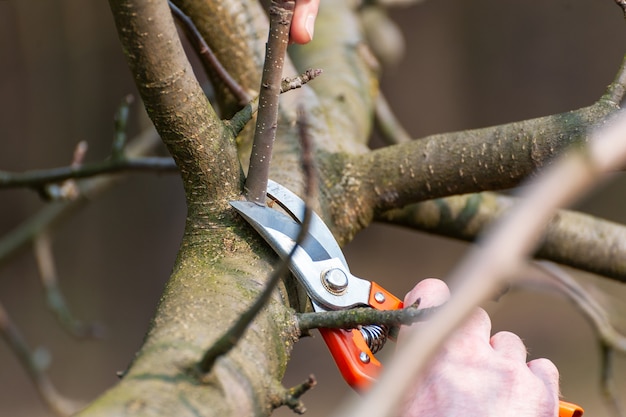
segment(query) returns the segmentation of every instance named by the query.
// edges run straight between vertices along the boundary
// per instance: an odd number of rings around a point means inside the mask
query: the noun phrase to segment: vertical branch
[[[273,144],[277,126],[278,107],[284,59],[288,43],[291,21],[295,4],[295,0],[273,0],[269,8],[270,26],[259,97],[259,110],[247,177],[244,188],[246,198],[250,201],[260,204],[264,204],[265,200]]]

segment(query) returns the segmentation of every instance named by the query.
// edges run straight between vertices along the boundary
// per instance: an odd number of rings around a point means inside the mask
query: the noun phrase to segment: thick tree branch
[[[408,204],[445,196],[516,187],[523,179],[535,174],[571,145],[577,143],[583,143],[587,140],[589,129],[602,124],[608,116],[618,110],[615,105],[602,100],[595,105],[572,112],[480,129],[434,135],[413,141],[376,150],[366,154],[354,156],[338,156],[326,160],[328,171],[336,173],[332,183],[341,184],[341,178],[348,177],[354,178],[342,195],[338,194],[331,207],[339,234],[345,234],[344,228],[349,228],[348,239],[363,226],[369,224],[374,217],[390,209],[404,206]]]
[[[180,170],[190,209],[200,208],[203,203],[228,195],[231,196],[238,192],[241,176],[233,138],[211,107],[196,79],[182,47],[167,2],[163,1],[154,2],[125,0],[111,0],[110,3],[120,39],[137,86],[149,115]]]
[[[574,211],[560,210],[547,225],[544,236],[535,256],[617,280],[626,283],[626,264],[618,261],[626,251],[626,226]],[[487,192],[482,193],[448,197],[406,206],[402,209],[391,210],[378,216],[378,220],[458,239],[472,241],[476,240],[489,224],[498,218],[517,202],[516,198]]]

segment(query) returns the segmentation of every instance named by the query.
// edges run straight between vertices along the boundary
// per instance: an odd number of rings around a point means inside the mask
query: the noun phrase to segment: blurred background
[[[386,71],[381,85],[396,113],[413,137],[448,131],[486,126],[575,109],[595,102],[613,78],[626,50],[626,23],[613,0],[559,0],[526,2],[494,0],[431,0],[409,8],[395,10],[391,14],[404,35],[406,52],[402,61]],[[61,285],[70,307],[78,318],[103,324],[105,339],[78,341],[64,333],[46,307],[32,250],[27,248],[0,266],[0,300],[32,348],[43,346],[53,358],[48,372],[60,393],[87,402],[116,382],[115,372],[125,368],[139,345],[171,269],[182,232],[185,213],[181,184],[175,175],[134,174],[104,194],[95,197],[55,230],[53,248]],[[88,141],[88,161],[98,161],[109,155],[113,131],[113,115],[123,96],[136,91],[120,49],[107,3],[78,0],[0,0],[0,141],[0,170],[19,171],[68,165],[77,142]],[[599,386],[599,350],[591,328],[570,303],[558,295],[516,289],[488,307],[496,330],[509,329],[524,338],[532,357],[550,357],[560,369],[563,395],[585,407],[589,416],[606,416]],[[354,274],[376,281],[401,297],[422,277],[443,277],[468,248],[464,243],[376,224],[358,236],[345,250]],[[319,385],[304,397],[310,417],[327,415],[344,397],[356,397],[344,384],[320,336],[297,344],[284,384],[296,384],[314,372]],[[4,343],[0,343],[0,416],[50,416],[18,361]],[[0,236],[9,232],[46,205],[33,190],[0,191]],[[625,181],[621,175],[586,199],[578,208],[614,221],[626,222]],[[585,284],[602,286],[613,296],[604,303],[618,314],[626,294],[623,287],[588,275],[577,274]],[[130,128],[131,136],[149,123],[135,103]],[[625,360],[618,356],[615,371],[620,392],[626,395]],[[621,308],[621,326],[626,328],[626,309]],[[291,415],[290,410],[280,410],[277,415]]]

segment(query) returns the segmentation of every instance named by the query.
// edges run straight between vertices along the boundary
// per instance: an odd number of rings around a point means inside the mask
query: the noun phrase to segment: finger
[[[516,362],[522,363],[526,361],[527,353],[526,347],[520,337],[513,333],[505,331],[501,331],[492,336],[490,340],[490,343],[495,352],[496,352],[501,356]]]
[[[481,308],[476,308],[473,313],[469,316],[465,322],[456,332],[455,336],[458,337],[481,341],[481,346],[488,347],[491,333],[491,321],[489,316],[485,310]]]
[[[558,398],[559,392],[559,372],[555,364],[551,361],[545,358],[541,358],[530,361],[527,365],[531,372],[544,382],[550,394],[554,396],[554,398]]]
[[[319,0],[297,0],[292,21],[290,32],[291,41],[296,43],[303,44],[310,42],[313,38],[315,21],[318,12],[319,4]]]
[[[450,296],[449,290],[446,284],[440,280],[430,278],[432,279],[425,279],[419,282],[404,298],[404,305],[407,306],[414,304],[418,300],[420,300],[419,307],[422,308],[437,306],[446,302]]]

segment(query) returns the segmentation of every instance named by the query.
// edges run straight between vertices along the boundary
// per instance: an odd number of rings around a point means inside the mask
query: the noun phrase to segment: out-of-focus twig
[[[52,249],[51,235],[45,229],[34,239],[34,252],[45,293],[48,306],[61,324],[72,336],[79,338],[89,338],[100,337],[102,333],[101,326],[94,323],[84,323],[76,319],[70,311],[59,285],[57,275]]]
[[[412,140],[409,134],[404,128],[393,112],[386,99],[381,93],[376,99],[375,108],[375,121],[384,141],[389,144],[405,143]]]
[[[49,184],[72,179],[88,178],[100,175],[128,172],[134,171],[139,172],[176,172],[177,168],[171,157],[136,157],[134,158],[126,158],[119,160],[108,159],[100,162],[96,162],[82,165],[78,167],[74,166],[61,167],[44,170],[34,170],[21,173],[15,173],[0,171],[0,189],[25,187],[38,188]]]
[[[44,371],[45,365],[41,363],[36,354],[31,350],[26,341],[17,327],[12,321],[1,303],[0,305],[0,333],[8,345],[29,375],[41,397],[50,409],[58,416],[69,416],[78,410],[82,405],[59,394]]]
[[[590,322],[598,337],[602,350],[602,356],[601,379],[603,391],[614,416],[623,417],[624,413],[623,407],[620,402],[621,397],[615,387],[615,380],[613,376],[613,358],[615,353],[626,354],[626,336],[618,331],[612,324],[609,311],[572,277],[562,268],[556,264],[544,261],[534,263],[538,268],[547,274],[549,278],[555,282],[557,286],[574,304]]]
[[[33,216],[2,237],[0,241],[0,266],[20,249],[24,247],[43,230],[54,226],[62,220],[70,215],[88,200],[80,198],[72,201],[62,201],[50,203]],[[161,143],[154,129],[150,128],[140,134],[126,146],[126,156],[132,159],[147,154]],[[100,176],[83,180],[78,183],[81,195],[85,195],[92,199],[98,194],[103,192],[121,180],[122,176]]]

